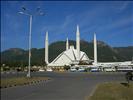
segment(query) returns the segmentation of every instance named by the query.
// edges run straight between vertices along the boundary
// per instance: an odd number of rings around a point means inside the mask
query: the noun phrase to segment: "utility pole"
[[[19,13],[30,17],[30,21],[29,34],[29,52],[28,65],[28,70],[27,77],[31,77],[30,71],[31,67],[31,46],[32,32],[32,22],[33,14],[25,12],[27,11],[27,8],[23,7],[22,8],[23,11],[17,13]],[[34,14],[39,15],[44,15],[43,11],[42,13],[40,9],[41,8],[37,8],[37,12]]]

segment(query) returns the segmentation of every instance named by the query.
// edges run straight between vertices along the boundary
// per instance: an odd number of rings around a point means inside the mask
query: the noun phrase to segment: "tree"
[[[64,68],[65,70],[69,70],[70,68],[70,66],[66,66],[65,64]]]
[[[115,70],[117,71],[118,70],[118,66],[115,66]]]
[[[89,62],[84,61],[80,61],[78,65],[89,65]]]
[[[131,81],[133,77],[133,75],[131,71],[130,71],[126,73],[125,76],[126,80],[129,86],[130,79]]]
[[[76,67],[76,70],[80,69],[78,68],[80,67]]]

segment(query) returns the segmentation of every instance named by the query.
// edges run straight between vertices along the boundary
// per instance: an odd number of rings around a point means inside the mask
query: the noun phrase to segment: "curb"
[[[97,85],[94,87],[88,97],[87,95],[85,98],[85,100],[89,100],[90,97],[93,96],[93,95],[98,87],[99,84],[95,84]]]
[[[48,79],[46,80],[41,80],[29,82],[18,85],[14,84],[14,85],[3,86],[2,88],[0,85],[0,89],[3,89],[13,87],[20,86],[31,85],[35,84],[33,85],[38,84],[42,82],[45,82],[50,80],[52,79]]]

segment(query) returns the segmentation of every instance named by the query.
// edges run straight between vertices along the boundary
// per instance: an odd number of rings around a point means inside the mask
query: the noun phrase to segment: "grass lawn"
[[[33,77],[29,78],[25,77],[20,77],[18,78],[13,78],[5,79],[1,79],[1,88],[13,86],[20,85],[22,85],[35,82],[36,80],[36,82],[42,80],[47,80],[51,78],[43,77]]]
[[[126,83],[105,83],[103,84],[99,84],[95,91],[93,95],[91,96],[90,97],[88,100],[133,100],[133,83],[130,83],[129,87],[124,84]]]

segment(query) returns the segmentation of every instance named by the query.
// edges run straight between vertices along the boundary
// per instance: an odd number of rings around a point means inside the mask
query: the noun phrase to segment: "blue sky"
[[[44,16],[34,16],[33,18],[32,31],[32,47],[35,48],[43,48],[44,46],[45,32],[48,31],[49,33],[49,42],[51,43],[55,41],[64,40],[68,37],[69,39],[74,40],[76,39],[75,35],[76,31],[76,25],[78,24],[80,28],[81,39],[88,41],[92,41],[93,39],[93,33],[96,32],[98,41],[99,40],[101,40],[114,47],[125,46],[133,46],[133,2],[131,1],[2,1],[1,4],[1,49],[2,51],[6,49],[13,48],[19,48],[28,49],[29,23],[29,16],[22,15],[17,13],[22,10],[21,9],[22,6],[26,7],[29,11],[30,12],[34,14],[36,10],[37,7],[41,7],[42,11],[43,11],[47,14]]]

